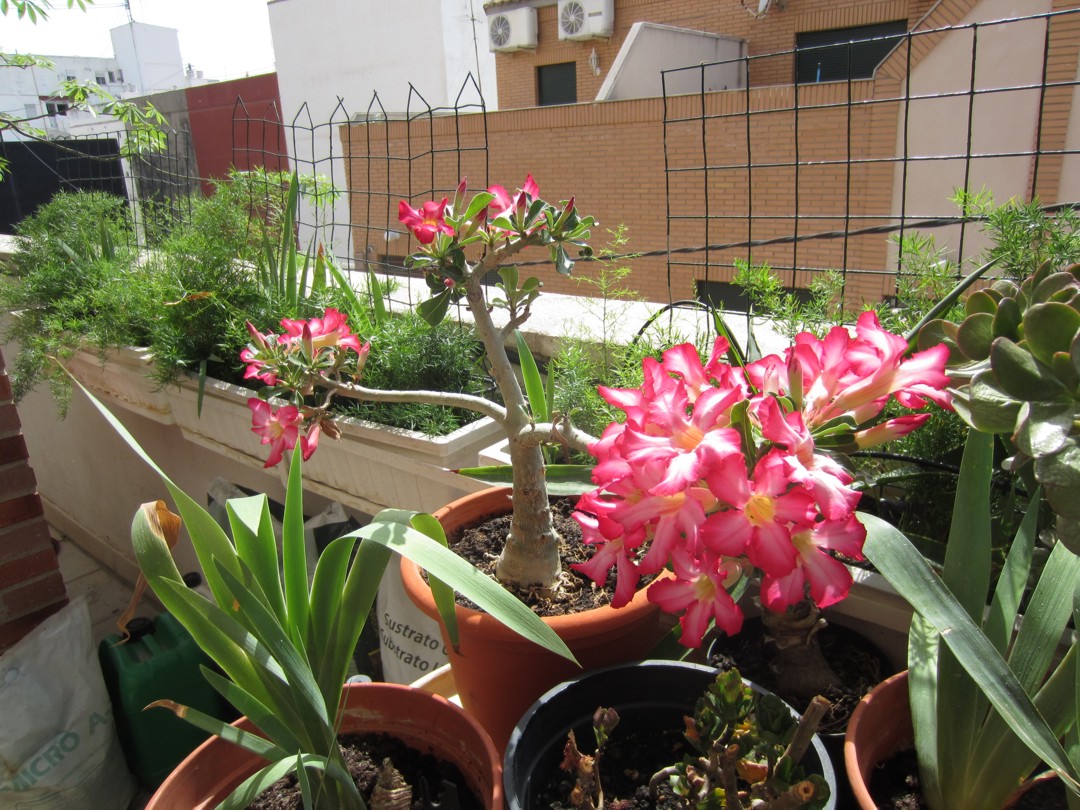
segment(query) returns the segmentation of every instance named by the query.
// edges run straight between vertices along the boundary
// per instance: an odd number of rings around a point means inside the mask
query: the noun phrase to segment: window
[[[46,104],[46,111],[49,116],[66,116],[69,109],[69,105],[67,102],[53,101],[48,101]]]
[[[95,80],[97,84],[104,87],[107,83],[106,77],[104,73],[99,73],[95,75]]]
[[[572,104],[577,102],[576,83],[576,62],[555,64],[537,67],[537,90],[538,106]]]
[[[908,29],[905,19],[892,22],[823,31],[805,32],[796,35],[796,83],[809,83],[863,79],[871,78],[877,67],[902,39]]]
[[[116,75],[114,71],[110,70],[108,73],[108,84],[116,84]]]
[[[73,74],[66,74],[65,79],[68,81],[75,81],[77,77]]]

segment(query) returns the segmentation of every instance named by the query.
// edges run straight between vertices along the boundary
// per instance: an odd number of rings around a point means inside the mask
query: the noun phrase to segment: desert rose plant
[[[643,577],[670,568],[675,575],[652,584],[648,597],[667,611],[682,614],[682,642],[696,646],[712,620],[727,633],[738,632],[743,617],[736,603],[747,583],[760,581],[763,604],[785,623],[772,634],[797,632],[802,648],[818,626],[817,610],[845,597],[852,581],[844,566],[826,553],[832,549],[858,560],[865,533],[854,512],[859,497],[850,474],[832,453],[873,446],[916,429],[929,415],[911,414],[880,422],[880,413],[891,395],[905,406],[921,408],[928,399],[947,406],[944,347],[908,356],[908,341],[882,329],[872,312],[863,314],[853,332],[837,326],[823,340],[801,333],[792,348],[744,367],[723,362],[729,344],[721,337],[704,365],[693,346],[678,346],[645,363],[645,384],[639,390],[602,390],[607,400],[627,414],[597,441],[561,418],[548,419],[542,387],[519,384],[504,347],[508,338],[525,320],[540,288],[536,278],[521,283],[509,260],[527,246],[546,246],[559,272],[570,270],[569,247],[581,247],[593,220],[577,215],[573,199],[557,207],[541,200],[531,175],[513,197],[497,185],[467,200],[464,182],[454,198],[413,208],[402,202],[399,216],[423,247],[409,262],[424,271],[433,296],[417,308],[433,324],[443,318],[450,303],[464,299],[472,315],[504,404],[457,393],[375,390],[358,383],[370,346],[351,333],[341,313],[329,309],[321,320],[281,321],[281,334],[267,334],[251,326],[252,341],[243,355],[248,376],[267,383],[261,397],[250,400],[255,428],[272,450],[267,464],[277,463],[284,450],[299,444],[305,457],[314,452],[321,435],[336,432],[328,408],[335,395],[378,401],[414,401],[466,407],[500,422],[507,435],[513,475],[513,523],[497,568],[497,577],[507,585],[554,587],[561,569],[548,499],[552,467],[546,466],[541,445],[555,440],[592,453],[598,461],[592,480],[600,488],[580,500],[577,518],[597,555],[580,570],[602,584],[616,568],[615,607],[627,604]],[[794,669],[821,675],[807,679],[810,697],[834,678],[823,659]],[[480,279],[498,269],[501,297],[488,301]],[[506,324],[497,328],[490,312],[499,305],[508,311]],[[273,394],[290,402],[275,409],[266,399]]]
[[[728,635],[740,631],[744,615],[736,602],[748,583],[758,582],[766,627],[781,652],[781,686],[806,699],[835,684],[835,677],[810,639],[819,625],[818,610],[844,599],[852,582],[848,569],[829,552],[860,560],[866,532],[855,512],[860,496],[848,471],[833,454],[873,446],[915,430],[930,414],[908,414],[874,424],[891,395],[904,407],[921,408],[930,400],[947,407],[946,346],[935,347],[908,357],[908,341],[881,328],[873,312],[862,313],[853,332],[838,325],[822,339],[803,332],[783,355],[772,355],[742,367],[723,362],[729,342],[719,337],[705,365],[690,343],[667,350],[661,360],[644,360],[644,384],[638,389],[600,389],[607,401],[625,412],[625,421],[613,423],[590,449],[598,459],[593,478],[600,488],[581,497],[576,516],[596,554],[580,568],[597,582],[605,582],[613,568],[617,572],[616,606],[628,603],[641,577],[669,568],[674,575],[652,583],[648,597],[666,611],[681,614],[682,643],[697,647],[712,622]]]
[[[398,216],[422,247],[408,263],[423,272],[433,296],[418,306],[418,312],[432,325],[442,321],[451,303],[464,301],[473,319],[503,404],[472,395],[431,391],[395,391],[366,388],[359,383],[370,345],[352,334],[342,313],[328,309],[323,318],[306,321],[283,320],[281,334],[266,334],[249,324],[252,341],[241,357],[247,365],[246,376],[267,383],[260,397],[250,399],[255,429],[270,448],[269,465],[279,462],[284,451],[299,443],[306,458],[314,452],[322,435],[336,432],[328,406],[335,395],[370,401],[419,402],[468,409],[496,420],[506,432],[513,471],[513,525],[497,567],[497,578],[506,585],[555,587],[561,570],[557,536],[552,523],[547,484],[553,474],[545,466],[541,445],[555,440],[584,451],[592,437],[582,434],[566,421],[553,422],[537,416],[547,412],[537,398],[528,396],[517,378],[506,350],[506,341],[528,317],[541,283],[533,277],[521,282],[510,260],[528,247],[545,247],[559,272],[568,274],[573,266],[570,251],[584,250],[593,219],[578,214],[573,198],[557,206],[542,200],[531,174],[513,195],[498,185],[469,196],[463,180],[453,200],[429,201],[415,209],[402,200]],[[500,272],[499,294],[489,300],[481,281],[491,270]],[[498,327],[491,314],[495,307],[507,311],[506,323]],[[272,395],[289,402],[275,408],[267,401]],[[322,401],[312,406],[307,398],[320,390]]]

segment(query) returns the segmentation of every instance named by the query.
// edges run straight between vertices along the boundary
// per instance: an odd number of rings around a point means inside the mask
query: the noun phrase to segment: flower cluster
[[[246,324],[253,341],[241,352],[241,359],[246,364],[245,379],[258,379],[265,383],[264,396],[288,396],[293,402],[275,408],[264,398],[250,398],[247,403],[252,412],[253,432],[261,436],[262,444],[271,446],[265,467],[272,467],[281,461],[285,450],[291,450],[299,440],[303,459],[307,460],[314,453],[322,433],[337,434],[336,426],[326,417],[325,409],[304,404],[303,397],[313,393],[315,380],[321,375],[358,380],[371,347],[367,342],[362,344],[346,323],[346,316],[334,308],[327,308],[323,317],[306,320],[283,319],[281,335],[260,333],[251,323]]]
[[[804,332],[782,356],[772,355],[739,369],[721,361],[729,343],[720,337],[705,365],[690,343],[667,350],[660,361],[646,358],[641,389],[600,389],[606,400],[626,413],[625,421],[613,423],[590,449],[599,460],[592,478],[599,488],[581,497],[576,515],[586,542],[597,548],[591,560],[576,567],[600,584],[616,569],[615,607],[628,603],[642,575],[652,575],[669,566],[674,576],[660,578],[649,587],[649,599],[668,612],[681,613],[682,643],[698,647],[711,619],[728,635],[739,631],[743,616],[730,592],[740,583],[758,578],[764,608],[780,612],[808,596],[821,608],[845,598],[852,578],[830,551],[859,560],[866,531],[854,513],[860,497],[850,473],[824,448],[872,446],[915,430],[930,414],[904,415],[863,430],[859,427],[879,415],[891,395],[904,407],[920,408],[929,400],[947,407],[946,347],[938,346],[905,359],[907,341],[882,329],[873,312],[864,312],[852,334],[844,327],[834,327],[823,340]]]

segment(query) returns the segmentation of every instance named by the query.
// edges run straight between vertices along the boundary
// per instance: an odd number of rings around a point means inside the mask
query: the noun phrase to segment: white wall
[[[378,0],[270,0],[268,6],[284,123],[290,124],[306,102],[307,110],[298,123],[304,126],[327,124],[341,98],[349,116],[366,114],[377,91],[381,105],[371,108],[373,113],[397,114],[478,101],[474,93],[456,100],[470,71],[482,86],[488,109],[497,107],[494,57],[486,48],[486,20],[481,0],[399,0],[389,3]],[[301,173],[333,174],[339,186],[344,186],[344,165],[340,158],[331,165],[330,142],[337,158],[342,154],[337,131],[318,129],[314,143],[299,130],[288,145],[291,159]],[[351,245],[346,228],[334,229],[333,251],[340,259],[351,259]],[[349,222],[347,200],[341,200],[332,216],[335,223]],[[315,221],[310,209],[301,211],[302,221]],[[307,244],[310,233],[301,232],[301,244]],[[335,122],[345,122],[341,110],[334,117]]]
[[[966,155],[973,46],[972,29],[964,29],[948,33],[911,72],[909,92],[911,100],[907,122],[906,167],[897,165],[891,210],[900,212],[905,170],[907,194],[903,212],[909,217],[925,218],[958,215],[958,208],[949,201],[955,190],[966,185],[974,193],[986,187],[999,205],[1014,196],[1026,196],[1032,161],[1030,154],[1006,157],[942,160],[918,160],[929,156]],[[970,151],[974,155],[986,154],[1029,153],[1035,146],[1044,53],[1045,19],[978,27]],[[958,25],[1050,12],[1052,0],[982,0]],[[958,258],[960,227],[935,230],[938,246],[947,246],[953,259]],[[964,232],[963,257],[976,256],[987,243],[970,225]],[[905,155],[905,117],[901,106],[896,155]],[[1005,92],[978,94],[984,88],[1025,88]],[[930,98],[945,93],[948,97]]]
[[[179,35],[176,29],[136,22],[132,22],[110,30],[115,56],[124,73],[126,81],[135,85],[135,92],[141,94],[178,88],[187,85],[179,45]]]
[[[735,61],[746,55],[746,43],[742,39],[652,23],[635,21],[597,95],[596,101],[658,97],[676,94],[719,91],[745,87],[745,65]],[[703,87],[701,71],[688,70],[662,76],[661,71],[698,63],[723,63],[706,67]]]

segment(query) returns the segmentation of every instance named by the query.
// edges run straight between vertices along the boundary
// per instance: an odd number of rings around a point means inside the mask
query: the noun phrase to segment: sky
[[[184,63],[204,72],[205,78],[226,79],[274,71],[274,58],[266,0],[130,0],[131,16],[135,21],[178,29],[180,50]],[[77,7],[68,10],[66,0],[53,0],[49,19],[32,24],[27,18],[18,19],[12,10],[0,19],[0,50],[49,55],[108,57],[113,56],[109,30],[129,22],[124,0],[99,0],[82,11]]]

